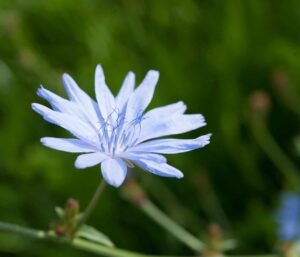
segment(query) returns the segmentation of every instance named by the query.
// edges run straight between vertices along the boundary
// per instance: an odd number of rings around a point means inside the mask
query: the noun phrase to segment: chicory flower
[[[150,70],[139,86],[135,90],[135,75],[130,71],[126,77],[118,94],[115,98],[106,84],[102,67],[98,64],[95,75],[95,87],[96,101],[85,93],[68,74],[63,74],[63,83],[69,99],[67,100],[42,87],[39,88],[37,94],[51,105],[52,109],[37,103],[32,104],[33,110],[42,115],[45,120],[69,131],[76,138],[63,138],[45,137],[41,138],[41,143],[50,148],[71,153],[80,153],[75,162],[75,168],[82,169],[101,164],[101,173],[108,184],[117,187],[121,185],[126,177],[128,167],[136,165],[147,171],[160,176],[182,178],[182,172],[167,164],[167,159],[161,154],[173,154],[185,152],[203,147],[209,143],[210,134],[193,139],[175,139],[169,138],[157,139],[165,136],[179,134],[194,130],[206,125],[204,118],[201,114],[184,114],[186,107],[182,101],[165,106],[156,108],[144,113],[152,98],[159,76],[158,71]]]
[[[281,197],[278,209],[276,213],[275,218],[277,222],[278,228],[278,236],[280,240],[285,241],[292,241],[300,238],[300,194],[297,192],[284,192]]]

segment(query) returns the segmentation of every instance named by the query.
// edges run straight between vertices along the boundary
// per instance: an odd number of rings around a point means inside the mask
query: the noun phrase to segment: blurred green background
[[[300,95],[300,2],[296,0],[282,1],[278,0],[224,1],[206,0],[142,1],[52,0],[0,0],[0,7],[0,220],[43,229],[47,229],[51,220],[55,219],[54,206],[62,206],[69,197],[77,198],[84,207],[101,179],[98,166],[79,172],[74,167],[75,155],[56,151],[43,147],[38,140],[43,136],[62,136],[66,133],[61,129],[45,122],[31,110],[31,102],[44,102],[36,96],[36,89],[40,84],[61,95],[66,96],[61,81],[62,72],[67,72],[73,76],[80,86],[94,97],[93,81],[96,64],[102,63],[109,87],[116,93],[127,71],[133,70],[139,83],[148,69],[160,70],[161,77],[151,107],[162,105],[182,100],[188,105],[188,113],[201,113],[207,118],[208,126],[182,137],[190,138],[209,132],[213,133],[212,143],[204,149],[169,157],[170,163],[183,171],[186,176],[181,180],[163,179],[141,171],[137,172],[137,178],[153,200],[172,217],[196,235],[205,240],[208,226],[212,222],[220,224],[225,236],[238,238],[239,246],[236,252],[247,253],[272,252],[276,245],[276,227],[273,218],[280,192],[292,188],[286,173],[298,174],[297,164],[299,158],[294,142],[299,131]],[[109,186],[89,222],[109,236],[118,247],[154,254],[191,254],[192,252],[171,236],[121,196],[119,191]],[[0,256],[45,257],[71,256],[76,257],[93,255],[57,245],[29,240],[0,232]],[[281,147],[289,159],[284,158],[274,142]],[[259,89],[267,93],[258,93],[251,98],[249,108],[249,97]],[[291,160],[296,163],[295,168],[287,165]]]

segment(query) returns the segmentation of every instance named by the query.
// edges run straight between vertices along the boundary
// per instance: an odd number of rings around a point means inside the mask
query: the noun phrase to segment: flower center
[[[113,157],[117,154],[121,152],[125,151],[131,146],[135,145],[140,135],[141,129],[141,123],[144,118],[142,114],[138,114],[133,120],[126,120],[126,111],[120,112],[116,108],[106,119],[101,122],[101,126],[99,132],[99,139],[101,150],[106,153]]]

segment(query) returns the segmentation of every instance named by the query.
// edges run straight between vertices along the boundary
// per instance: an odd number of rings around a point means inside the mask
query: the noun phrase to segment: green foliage
[[[128,69],[135,71],[139,82],[150,68],[160,70],[161,76],[152,107],[182,100],[187,104],[189,113],[203,113],[209,126],[186,137],[212,132],[213,137],[210,145],[198,151],[169,157],[170,162],[183,171],[186,177],[181,180],[167,180],[140,172],[136,174],[150,196],[179,222],[201,238],[205,237],[207,224],[214,222],[221,225],[226,236],[234,236],[240,242],[238,251],[250,253],[272,251],[276,243],[276,227],[272,220],[279,192],[288,188],[283,171],[272,160],[259,138],[251,133],[257,129],[256,122],[266,122],[271,134],[290,158],[297,163],[298,158],[292,141],[299,131],[300,56],[300,3],[295,0],[281,1],[277,0],[227,1],[196,0],[148,1],[47,0],[1,0],[0,5],[0,183],[0,220],[17,223],[43,229],[49,229],[49,222],[55,218],[54,206],[62,205],[69,196],[78,199],[84,208],[100,181],[99,168],[95,167],[84,171],[76,171],[72,163],[76,156],[44,148],[39,142],[41,136],[64,136],[62,129],[46,123],[31,110],[30,103],[40,101],[34,93],[41,82],[48,89],[65,96],[60,78],[63,72],[69,72],[84,90],[93,95],[93,75],[96,64],[101,62],[107,75],[107,82],[115,93]],[[120,198],[118,190],[109,188],[104,194],[98,207],[89,223],[112,238],[116,246],[148,253],[162,253],[190,254],[189,250],[170,237],[132,205]],[[0,232],[0,255],[30,257],[93,256],[60,246],[57,250],[53,245],[20,239]],[[269,115],[262,121],[255,120],[248,106],[250,94],[256,90],[265,90],[273,103]]]
[[[105,235],[101,232],[92,227],[87,225],[83,225],[81,229],[77,232],[76,236],[79,237],[95,242],[109,247],[113,247],[114,245],[110,239]]]

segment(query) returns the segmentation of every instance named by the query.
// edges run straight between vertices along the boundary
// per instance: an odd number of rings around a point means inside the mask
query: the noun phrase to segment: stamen
[[[106,120],[102,122],[102,125],[100,126],[99,135],[100,146],[102,150],[108,154],[114,157],[118,151],[125,151],[129,147],[133,146],[137,142],[141,132],[141,123],[144,118],[142,113],[138,114],[135,119],[131,120],[129,122],[125,120],[126,116],[126,111],[122,111],[121,114],[118,109],[114,109],[108,116]]]

